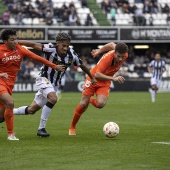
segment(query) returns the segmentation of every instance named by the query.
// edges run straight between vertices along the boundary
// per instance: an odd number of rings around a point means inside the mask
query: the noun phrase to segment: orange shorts
[[[4,85],[5,84],[0,84],[0,96],[5,93],[9,93],[11,96],[12,92],[12,87],[10,88]],[[0,107],[2,108],[6,108],[6,107],[0,99]]]
[[[91,82],[87,79],[86,78],[84,85],[84,91],[82,93],[83,95],[90,96],[90,97],[94,95],[95,94],[97,95],[95,96],[100,95],[101,95],[101,94],[106,96],[107,98],[109,95],[110,89],[110,85],[103,83],[99,82],[101,83],[96,83],[95,85],[91,84]]]

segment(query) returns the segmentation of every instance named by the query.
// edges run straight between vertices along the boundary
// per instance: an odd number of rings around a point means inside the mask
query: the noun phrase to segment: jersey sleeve
[[[82,60],[78,57],[77,53],[72,49],[69,50],[71,54],[73,57],[73,62],[74,66],[79,66],[83,64]]]
[[[24,56],[28,56],[27,57],[37,61],[41,63],[54,69],[58,68],[57,67],[57,65],[53,63],[50,62],[44,58],[41,57],[28,50],[23,47],[20,47],[20,49],[24,55]]]
[[[48,43],[50,44],[43,44],[42,47],[42,52],[47,52],[51,53],[54,52],[55,48],[52,43]]]
[[[101,58],[97,64],[98,66],[96,72],[99,72],[104,73],[106,70],[111,64],[113,59],[114,53],[114,51],[109,51],[108,53],[104,54],[102,58]]]

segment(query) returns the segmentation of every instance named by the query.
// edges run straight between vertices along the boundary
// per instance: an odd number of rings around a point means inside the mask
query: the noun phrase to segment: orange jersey
[[[113,50],[108,52],[107,52],[99,61],[96,66],[93,67],[90,71],[93,76],[94,76],[96,72],[99,72],[108,76],[114,76],[114,75],[120,68],[123,64],[127,58],[128,57],[128,53],[126,53],[124,58],[123,59],[120,63],[121,64],[114,64],[114,53],[115,51]],[[108,80],[103,81],[105,80],[99,80],[97,79],[98,82],[96,83],[100,83],[110,85],[110,80],[106,81]]]
[[[0,45],[0,73],[7,73],[8,75],[8,79],[6,80],[2,77],[0,77],[0,84],[4,84],[8,86],[12,86],[13,88],[14,83],[15,83],[18,72],[19,68],[20,70],[20,65],[24,56],[28,57],[46,65],[55,69],[57,68],[57,65],[56,65],[41,57],[35,54],[21,46],[22,45],[17,44],[15,50],[10,50],[5,46],[7,45],[4,44]]]

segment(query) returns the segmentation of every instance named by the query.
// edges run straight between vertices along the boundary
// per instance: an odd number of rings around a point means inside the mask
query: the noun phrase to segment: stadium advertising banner
[[[23,40],[27,40],[38,41],[42,43],[51,42],[55,42],[55,38],[58,33],[62,32],[66,32],[70,35],[72,39],[72,43],[107,43],[111,41],[117,42],[119,41],[123,41],[126,43],[158,43],[163,43],[170,42],[170,28],[168,27],[159,27],[161,28],[155,27],[123,27],[61,27],[47,26],[41,27],[33,26],[29,27],[25,26],[20,26],[16,27],[11,27],[16,30],[17,30],[18,38],[19,39]],[[0,26],[0,31],[3,29],[9,28],[10,27],[4,26]]]
[[[27,27],[21,27],[23,28],[19,27],[12,27],[13,30],[14,28],[17,32],[18,39],[23,40],[33,40],[44,41],[45,39],[46,32],[44,28]],[[3,29],[5,28],[0,28],[0,31]]]
[[[81,28],[73,27],[75,28],[68,27],[66,28],[58,28],[60,29],[52,28],[48,28],[47,33],[49,42],[50,41],[54,41],[56,35],[61,32],[66,32],[71,36],[72,40],[72,42],[77,43],[75,42],[79,43],[83,42],[88,43],[93,43],[108,42],[112,40],[118,40],[118,29],[108,28]]]
[[[149,80],[141,81],[134,80],[128,81],[128,80],[124,82],[126,83],[120,84],[116,82],[112,82],[111,87],[111,91],[148,91],[148,90],[150,87],[150,82]],[[36,92],[37,90],[35,83],[31,82],[26,83],[16,82],[14,86],[13,92]],[[75,81],[71,81],[73,82],[66,82],[64,89],[65,92],[81,92],[83,91],[84,81],[79,81],[81,82]],[[160,87],[159,92],[170,92],[170,80],[163,80],[161,83]]]
[[[166,42],[166,41],[169,42],[170,40],[170,28],[166,27],[167,28],[157,28],[153,27],[152,29],[152,27],[148,28],[146,27],[142,27],[144,28],[124,28],[120,29],[120,40],[127,41],[127,40],[130,41],[135,41],[135,42],[137,41],[142,42],[142,41],[146,42],[146,39],[148,43],[148,41],[155,42],[163,42],[161,41]]]

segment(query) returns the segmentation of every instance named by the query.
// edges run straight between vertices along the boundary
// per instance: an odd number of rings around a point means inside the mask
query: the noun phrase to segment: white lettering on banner
[[[78,35],[83,34],[84,35],[91,34],[95,31],[91,30],[72,30],[72,32],[74,35]]]
[[[103,34],[116,34],[117,31],[115,30],[96,30],[96,34],[100,35]]]
[[[33,87],[33,91],[35,91],[33,92],[38,91],[36,84],[34,82]]]
[[[165,80],[161,82],[160,87],[158,91],[159,92],[170,92],[170,80]]]
[[[33,88],[32,90],[32,84],[30,83],[26,84],[28,83],[17,83],[14,85],[13,92],[32,92]]]
[[[170,35],[170,30],[168,29],[151,29],[147,30],[143,29],[145,30],[141,29],[142,30],[138,29],[134,29],[136,30],[132,30],[131,34],[134,39],[147,38],[147,37],[152,38],[157,38],[161,39],[164,38],[168,39],[167,38],[169,39]]]

